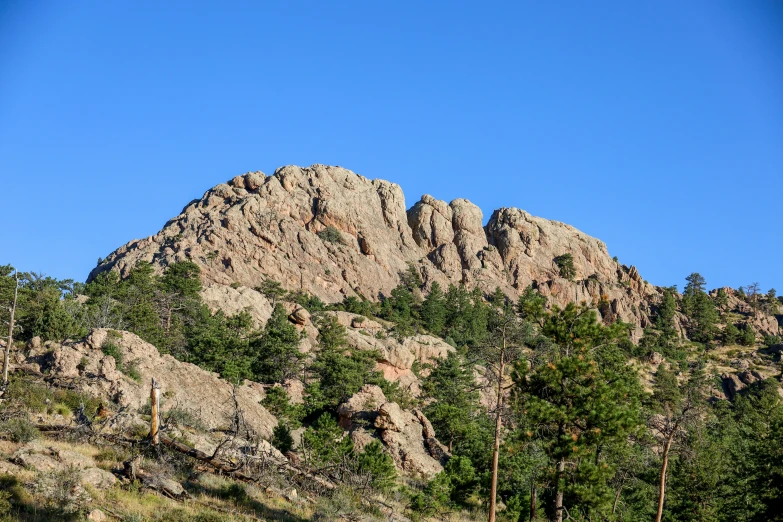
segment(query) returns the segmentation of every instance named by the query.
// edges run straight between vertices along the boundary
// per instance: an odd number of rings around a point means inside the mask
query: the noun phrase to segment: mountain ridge
[[[610,257],[605,243],[567,224],[534,216],[520,209],[505,207],[495,210],[484,226],[482,210],[465,198],[458,198],[449,203],[425,195],[407,209],[401,186],[385,180],[370,179],[343,168],[317,164],[304,168],[290,165],[278,168],[272,176],[252,171],[207,190],[201,198],[192,201],[157,234],[128,242],[113,252],[91,272],[88,281],[104,270],[114,269],[125,275],[139,261],[149,261],[161,269],[171,262],[191,260],[199,264],[206,284],[256,286],[269,277],[280,282],[285,290],[306,292],[331,303],[352,295],[378,300],[388,295],[411,265],[419,274],[426,290],[435,282],[477,287],[488,296],[498,288],[513,300],[530,284],[556,304],[585,301],[594,305],[606,322],[619,318],[633,326],[635,340],[650,323],[650,314],[661,290],[645,282],[634,267],[623,266]],[[564,278],[556,258],[569,254],[573,261],[573,275]]]

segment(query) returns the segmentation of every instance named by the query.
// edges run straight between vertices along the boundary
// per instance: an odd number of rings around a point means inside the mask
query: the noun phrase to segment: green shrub
[[[0,516],[8,514],[11,508],[11,504],[10,500],[12,495],[9,491],[0,490]]]
[[[164,424],[172,424],[180,426],[187,426],[199,431],[207,431],[209,428],[201,419],[198,415],[189,410],[178,407],[173,407],[166,412]]]
[[[137,382],[141,382],[141,374],[138,368],[138,360],[133,360],[126,365],[123,373],[132,379]]]
[[[53,405],[52,410],[55,413],[62,416],[67,416],[71,414],[71,409],[68,405],[58,402]]]
[[[273,429],[273,437],[271,441],[272,445],[284,454],[292,450],[294,442],[289,428],[287,425],[280,423]]]
[[[342,234],[338,229],[331,225],[329,225],[323,230],[317,233],[317,236],[323,241],[332,243],[343,244]]]
[[[87,416],[91,418],[97,410],[102,400],[97,398],[71,390],[65,389],[59,389],[54,391],[53,396],[53,400],[66,406],[74,413],[78,412],[82,405],[84,405],[84,411]]]
[[[122,353],[120,349],[117,345],[112,342],[107,340],[102,344],[101,349],[104,354],[113,357],[115,360],[117,369],[122,371],[123,366],[123,357]]]
[[[16,443],[26,443],[38,438],[40,434],[35,426],[26,418],[14,418],[0,423],[0,432],[4,432],[7,433],[10,440]]]
[[[560,276],[566,279],[571,280],[575,277],[576,273],[572,255],[570,253],[566,253],[553,259],[559,270]]]
[[[62,470],[40,474],[33,485],[41,505],[51,509],[57,509],[65,513],[77,513],[82,512],[89,506],[90,498],[86,491],[81,484],[81,474],[77,468],[70,467]]]
[[[358,473],[367,473],[370,484],[374,489],[381,490],[388,490],[394,485],[397,475],[395,466],[393,460],[389,454],[384,451],[382,444],[379,441],[375,440],[365,446],[362,452],[357,455],[356,463]]]
[[[756,333],[754,329],[750,324],[746,324],[741,334],[739,341],[741,345],[748,346],[754,346],[756,342]]]

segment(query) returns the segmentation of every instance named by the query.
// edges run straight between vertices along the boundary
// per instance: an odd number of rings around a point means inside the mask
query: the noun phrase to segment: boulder
[[[181,498],[186,496],[186,492],[180,483],[159,474],[151,473],[145,473],[141,475],[142,484],[149,488],[160,492],[170,497]]]
[[[91,522],[104,522],[110,519],[99,509],[93,509],[87,515],[86,519]]]
[[[736,373],[725,373],[721,375],[723,391],[729,400],[733,400],[737,393],[743,389],[744,389],[745,385]]]
[[[434,437],[434,431],[430,423],[420,411],[411,412],[403,409],[396,403],[387,401],[381,389],[374,385],[365,385],[362,389],[339,407],[338,412],[341,426],[350,432],[353,441],[359,447],[363,447],[375,438],[364,428],[368,425],[375,426],[375,436],[382,442],[393,459],[398,470],[409,475],[431,477],[441,471],[448,457],[448,452]]]
[[[202,369],[192,364],[180,362],[169,355],[161,355],[155,347],[129,332],[119,332],[119,336],[111,337],[108,329],[94,329],[84,341],[70,345],[58,346],[53,348],[44,367],[53,377],[74,379],[73,384],[81,391],[97,397],[104,397],[132,411],[138,411],[147,404],[152,378],[161,384],[165,399],[161,407],[163,414],[174,407],[189,411],[200,418],[209,429],[219,429],[229,424],[233,413],[233,393],[250,427],[263,438],[270,438],[277,421],[260,403],[264,396],[263,386],[248,381],[235,388],[216,374]],[[109,340],[118,347],[125,361],[133,361],[140,377],[137,381],[117,371],[114,359],[103,354],[101,346]],[[135,423],[133,417],[116,421]]]
[[[389,430],[398,432],[402,432],[407,424],[407,420],[402,409],[396,403],[390,402],[386,402],[379,407],[377,416],[374,424],[376,428],[383,430]]]
[[[81,482],[94,488],[99,489],[108,489],[117,483],[117,478],[112,473],[95,467],[92,467],[81,470]]]
[[[292,312],[289,316],[289,320],[295,324],[302,326],[310,323],[311,315],[305,308],[299,307]]]

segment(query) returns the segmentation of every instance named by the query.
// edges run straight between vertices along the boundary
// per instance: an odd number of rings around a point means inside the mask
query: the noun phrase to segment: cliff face
[[[481,210],[465,198],[446,203],[425,195],[407,211],[401,187],[383,180],[371,180],[339,167],[315,165],[308,168],[288,166],[278,169],[272,177],[254,171],[208,190],[203,197],[190,203],[155,236],[131,242],[110,254],[89,276],[114,268],[124,275],[140,260],[162,267],[171,262],[189,260],[200,265],[205,285],[217,296],[215,289],[237,283],[252,288],[268,277],[280,282],[288,290],[304,290],[330,303],[357,294],[376,300],[390,293],[410,264],[416,267],[428,289],[435,280],[442,284],[463,283],[490,293],[498,287],[514,300],[530,283],[557,304],[583,300],[594,304],[606,319],[617,317],[636,326],[636,337],[649,322],[650,304],[658,298],[659,291],[642,280],[635,268],[622,266],[611,259],[604,244],[568,225],[535,217],[513,207],[496,210],[485,227]],[[570,252],[577,275],[570,280],[560,277],[554,258]]]

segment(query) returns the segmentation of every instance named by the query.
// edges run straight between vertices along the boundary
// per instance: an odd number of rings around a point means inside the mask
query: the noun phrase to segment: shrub
[[[69,468],[40,475],[34,484],[34,489],[44,506],[60,510],[65,513],[77,513],[85,510],[91,499],[81,484],[81,476],[78,469],[69,466]]]
[[[38,438],[39,433],[35,426],[26,418],[14,418],[0,423],[0,432],[3,432],[7,433],[10,440],[16,443],[26,443]]]
[[[273,437],[271,441],[272,445],[284,454],[292,450],[294,441],[290,430],[287,425],[280,423],[273,429]]]
[[[112,341],[106,340],[101,347],[102,352],[106,355],[113,357],[115,360],[117,369],[121,371],[123,362],[123,356],[121,351],[119,347]]]
[[[91,418],[98,408],[101,402],[100,399],[68,389],[59,389],[54,391],[53,396],[53,400],[66,406],[74,413],[77,413],[83,405],[85,414]]]
[[[384,451],[382,444],[375,440],[365,446],[363,450],[357,457],[356,463],[358,472],[367,475],[370,484],[374,489],[381,490],[389,490],[393,485],[397,476],[395,465],[390,455]]]
[[[317,235],[321,240],[327,242],[332,243],[343,244],[342,234],[338,229],[331,225],[329,225],[323,230],[317,233]]]
[[[67,416],[71,414],[71,408],[65,404],[59,402],[54,404],[52,408],[53,412],[59,415],[63,416]]]
[[[566,253],[553,259],[559,270],[560,276],[569,280],[573,280],[576,274],[575,268],[572,255],[570,253]]]
[[[777,335],[765,335],[764,338],[764,343],[767,348],[773,348],[781,344],[781,338]]]
[[[47,387],[30,379],[24,378],[19,379],[14,379],[10,381],[7,395],[9,399],[8,405],[29,411],[42,413],[46,411],[53,395],[51,390]]]
[[[124,373],[133,380],[137,382],[141,382],[141,374],[138,368],[138,360],[134,360],[129,362],[124,369]]]
[[[14,503],[18,504],[24,501],[27,495],[23,486],[15,476],[8,474],[0,474],[0,499],[5,499],[0,501],[0,515],[6,514]],[[0,518],[0,520],[17,520],[14,518]]]
[[[208,431],[208,427],[201,419],[198,415],[189,410],[174,406],[166,412],[164,424],[168,425],[173,424],[179,426],[187,426],[199,431]]]
[[[11,493],[3,490],[4,491],[0,491],[0,515],[4,515],[8,513],[11,508],[11,503],[10,501],[11,497]]]

